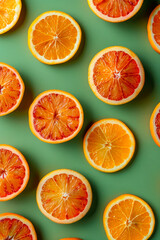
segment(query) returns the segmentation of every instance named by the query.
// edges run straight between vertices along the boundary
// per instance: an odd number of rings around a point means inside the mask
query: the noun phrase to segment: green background
[[[32,221],[36,229],[39,240],[57,240],[63,237],[80,237],[85,240],[103,240],[107,239],[103,228],[102,219],[104,208],[109,201],[121,194],[128,193],[134,194],[146,200],[152,207],[155,213],[156,219],[156,226],[154,236],[150,239],[155,240],[160,240],[160,150],[153,141],[149,129],[149,120],[153,110],[160,100],[160,55],[153,50],[150,45],[148,40],[146,27],[148,18],[152,10],[158,3],[158,1],[144,0],[144,3],[139,13],[127,22],[114,24],[106,22],[97,17],[90,9],[86,0],[23,0],[23,7],[20,19],[17,25],[10,31],[0,37],[0,61],[9,64],[17,69],[21,75],[26,86],[25,95],[19,108],[14,112],[4,117],[0,117],[0,143],[12,145],[21,151],[27,159],[30,166],[31,174],[29,183],[24,192],[14,199],[4,203],[0,203],[0,213],[7,212],[14,212],[24,216]],[[88,85],[87,75],[89,62],[97,52],[109,46],[115,45],[127,47],[136,53],[141,60],[144,66],[146,74],[146,82],[142,91],[138,97],[131,102],[121,106],[111,106],[104,103],[95,97]],[[35,196],[37,184],[42,177],[53,169],[67,168],[75,170],[83,174],[90,181],[93,191],[93,202],[90,212],[80,221],[70,225],[59,225],[52,222],[42,215],[37,206]],[[30,131],[28,121],[28,110],[29,106],[35,97],[40,93],[49,89],[60,89],[70,92],[78,98],[84,109],[85,119],[83,128],[77,137],[69,142],[57,145],[52,145],[44,143],[37,139]],[[53,66],[49,66],[41,63],[33,57],[28,48],[27,41],[27,32],[30,25],[35,18],[42,13],[51,10],[58,10],[63,11],[69,14],[77,20],[81,27],[83,32],[83,37],[80,49],[74,58],[65,64]],[[85,159],[83,152],[82,145],[83,136],[91,123],[101,119],[110,117],[119,119],[125,122],[131,129],[135,135],[137,144],[135,157],[130,165],[120,172],[112,174],[106,174],[98,171],[91,167]]]

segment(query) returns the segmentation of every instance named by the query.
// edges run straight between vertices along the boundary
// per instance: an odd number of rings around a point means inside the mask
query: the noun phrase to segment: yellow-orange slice
[[[37,236],[34,227],[30,221],[22,216],[12,213],[3,213],[5,214],[0,214],[0,239],[3,240],[13,240],[11,239],[18,240],[37,240]]]
[[[142,89],[144,84],[145,78],[144,70],[141,62],[137,56],[130,50],[126,48],[116,46],[118,47],[109,47],[99,52],[92,60],[89,66],[88,74],[89,84],[92,90],[97,97],[104,102],[113,105],[118,105],[126,103],[132,100],[139,94]]]
[[[64,224],[69,224],[77,221],[84,217],[89,210],[91,205],[92,199],[92,191],[89,183],[87,179],[83,176],[77,172],[71,170],[65,169],[59,169],[61,170],[56,170],[46,175],[40,182],[37,189],[37,203],[40,210],[45,216],[54,222]]]
[[[101,0],[88,0],[88,3],[91,9],[97,16],[106,21],[113,22],[122,22],[127,20],[134,16],[140,9],[143,3],[143,0]]]
[[[8,145],[0,144],[0,201],[6,201],[12,199],[21,193],[25,188],[28,182],[29,178],[29,167],[27,162],[24,157],[18,150],[13,147]]]
[[[131,160],[135,150],[135,139],[132,133],[128,127],[122,122],[116,119],[103,119],[93,124],[90,128],[85,135],[83,143],[83,147],[85,156],[90,165],[99,170],[103,172],[115,172],[120,170],[124,168]]]
[[[143,200],[136,196],[128,194],[124,194],[111,201],[107,206],[104,212],[103,221],[104,226],[108,239],[109,240],[145,240],[149,239],[153,232],[155,224],[155,218],[152,210],[150,206]]]
[[[158,5],[153,11],[150,16],[149,19],[147,28],[148,30],[148,35],[150,43],[154,50],[158,52],[159,54],[160,52],[160,5]]]
[[[12,112],[16,109],[17,109],[20,104],[24,94],[24,91],[25,87],[23,81],[20,76],[18,72],[12,67],[4,63],[0,63],[0,116],[6,115]]]
[[[83,110],[78,100],[72,95],[66,92],[58,90],[49,90],[40,94],[33,102],[29,110],[29,122],[31,130],[36,137],[45,142],[50,143],[60,143],[68,141],[75,137],[81,129],[83,124]]]
[[[160,103],[159,103],[154,110],[151,116],[150,121],[150,128],[151,134],[153,138],[153,139],[158,146],[160,147]]]
[[[44,13],[34,20],[29,29],[28,36],[28,41],[29,47],[33,55],[40,61],[47,64],[59,64],[67,61],[73,57],[77,51],[79,47],[81,40],[81,31],[80,27],[76,21],[72,17],[65,13],[57,11],[51,11]]]

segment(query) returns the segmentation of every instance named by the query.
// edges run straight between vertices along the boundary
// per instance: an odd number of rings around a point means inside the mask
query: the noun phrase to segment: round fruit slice
[[[153,138],[153,139],[158,146],[160,147],[160,103],[159,103],[154,110],[151,116],[150,121],[150,128],[151,134]]]
[[[148,240],[151,235],[154,229],[155,222],[155,218],[152,210],[150,206],[143,200],[136,196],[128,194],[126,194],[118,197],[110,202],[107,206],[104,212],[103,221],[104,226],[107,236],[109,240]]]
[[[122,22],[127,20],[134,16],[137,13],[141,7],[143,3],[143,0],[119,0],[88,0],[88,3],[91,9],[97,16],[106,21],[113,22]]]
[[[11,240],[13,239],[18,240],[22,239],[23,240],[37,240],[36,232],[35,231],[34,227],[31,222],[27,219],[19,215],[12,213],[3,213],[5,214],[0,214],[0,239],[3,240]]]
[[[20,14],[22,6],[21,0],[4,0],[0,1],[0,34],[2,34],[10,30],[17,22],[20,16]]]
[[[82,127],[83,123],[83,110],[78,100],[72,95],[66,92],[58,90],[50,90],[40,94],[34,101],[31,106],[29,110],[29,122],[31,130],[35,136],[39,138],[42,141],[49,143],[60,143],[65,142],[73,138],[78,134]]]
[[[160,52],[160,5],[158,5],[153,11],[150,16],[148,23],[147,30],[148,28],[148,35],[150,43],[154,50],[158,52],[159,54]]]
[[[11,146],[1,144],[0,147],[0,201],[6,201],[12,199],[21,193],[25,188],[28,182],[29,178],[29,167],[27,162],[24,157],[18,150]]]
[[[64,238],[62,239],[59,240],[81,240],[83,239],[75,238]]]
[[[120,170],[124,168],[131,160],[135,150],[135,139],[132,133],[126,125],[122,122],[116,119],[103,119],[93,124],[87,132],[84,138],[83,145],[84,153],[87,160],[94,168],[103,172],[115,172]]]
[[[89,210],[91,205],[92,199],[92,191],[90,185],[88,181],[85,177],[78,173],[74,171],[65,169],[61,169],[52,172],[46,175],[40,182],[37,189],[37,203],[41,212],[47,217],[54,222],[64,224],[69,224],[77,221],[84,217]]]
[[[6,115],[12,112],[16,109],[17,109],[20,104],[23,97],[25,86],[24,88],[24,84],[18,72],[12,67],[4,63],[0,63],[0,116]]]
[[[113,105],[118,105],[126,103],[132,100],[139,94],[142,89],[144,84],[145,78],[144,70],[142,64],[137,56],[130,50],[126,48],[122,47],[109,47],[99,52],[92,60],[89,66],[88,79],[89,77],[89,83],[92,90],[97,97],[104,102]]]
[[[72,17],[65,13],[57,11],[51,11],[44,13],[34,20],[29,29],[28,36],[28,41],[29,47],[33,55],[40,61],[47,64],[59,64],[67,61],[73,57],[77,51],[79,47],[81,40],[81,31],[80,27],[76,21]]]

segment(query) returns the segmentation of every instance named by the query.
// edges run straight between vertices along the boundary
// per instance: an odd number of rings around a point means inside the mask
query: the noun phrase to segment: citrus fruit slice
[[[65,142],[73,138],[78,134],[82,127],[83,123],[83,110],[78,100],[72,95],[66,92],[58,90],[49,90],[40,94],[33,102],[29,110],[29,122],[31,130],[36,137],[45,142],[50,143],[60,143]]]
[[[33,55],[40,61],[47,64],[59,64],[67,61],[73,57],[77,51],[79,47],[81,40],[81,31],[80,27],[76,21],[72,17],[65,13],[57,11],[51,11],[44,13],[34,20],[29,29],[28,36],[28,41],[29,47]]]
[[[153,139],[158,146],[160,147],[160,103],[159,103],[154,110],[151,116],[150,121],[150,128],[151,134],[153,138]]]
[[[85,135],[83,143],[83,147],[85,156],[90,165],[99,170],[103,172],[115,172],[120,170],[124,168],[131,160],[135,150],[135,139],[132,133],[128,127],[122,122],[116,119],[103,119],[93,124],[90,128]]]
[[[24,88],[24,84],[18,72],[12,67],[4,63],[0,63],[0,116],[6,115],[12,112],[16,109],[17,109],[20,104],[23,97],[25,86]]]
[[[17,22],[19,18],[22,6],[21,0],[3,0],[1,1],[0,2],[0,34],[2,34],[10,30]]]
[[[11,239],[20,240],[18,239],[27,240],[37,240],[36,232],[35,231],[34,227],[31,222],[27,219],[17,214],[11,213],[3,213],[5,214],[0,214],[0,239],[3,240],[13,240]]]
[[[158,52],[159,54],[160,52],[160,5],[158,5],[153,11],[150,16],[149,19],[147,28],[148,30],[148,35],[150,43],[154,50]]]
[[[24,157],[18,150],[13,147],[8,145],[0,144],[0,201],[6,201],[12,199],[21,193],[25,188],[28,182],[29,178],[29,167],[27,162]]]
[[[81,240],[83,239],[75,238],[64,238],[62,239],[59,240]]]
[[[88,181],[85,177],[78,173],[74,171],[66,169],[59,169],[61,170],[56,170],[46,175],[40,182],[37,189],[37,203],[41,212],[48,218],[54,222],[64,224],[69,224],[77,221],[84,217],[89,210],[91,205],[92,199],[92,191],[90,185]]]
[[[143,0],[119,0],[88,0],[88,3],[91,9],[97,16],[106,21],[113,22],[122,22],[127,20],[134,16],[137,13],[141,7],[143,3]]]
[[[151,235],[154,229],[155,222],[155,218],[152,210],[150,206],[143,200],[136,196],[128,194],[124,194],[111,201],[107,206],[104,212],[103,221],[104,226],[107,236],[109,240],[148,240]]]
[[[144,84],[145,78],[144,70],[142,64],[137,56],[130,50],[126,48],[122,47],[109,47],[99,52],[92,60],[89,66],[88,77],[90,86],[95,95],[101,100],[106,103],[113,105],[118,105],[126,103],[134,99],[139,93],[142,89]]]

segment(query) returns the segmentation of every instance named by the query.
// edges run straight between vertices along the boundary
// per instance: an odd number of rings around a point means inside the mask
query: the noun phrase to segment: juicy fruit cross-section
[[[155,108],[151,116],[150,121],[150,128],[151,134],[153,138],[153,139],[158,146],[160,147],[160,102]]]

